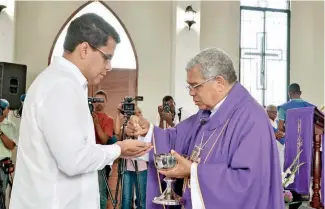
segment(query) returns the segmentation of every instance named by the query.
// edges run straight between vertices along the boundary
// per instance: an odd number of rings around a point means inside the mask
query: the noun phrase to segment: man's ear
[[[79,52],[80,57],[83,59],[85,59],[89,54],[89,49],[90,47],[88,43],[86,42],[84,42],[80,44],[76,47],[75,51],[76,50],[80,51]]]

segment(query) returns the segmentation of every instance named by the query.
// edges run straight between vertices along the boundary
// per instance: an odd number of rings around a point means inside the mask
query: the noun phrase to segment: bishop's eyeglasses
[[[215,76],[210,78],[208,79],[207,79],[204,81],[198,84],[192,86],[190,85],[189,84],[186,88],[190,93],[191,90],[196,91],[198,87],[199,87],[208,82],[216,78],[218,76]]]

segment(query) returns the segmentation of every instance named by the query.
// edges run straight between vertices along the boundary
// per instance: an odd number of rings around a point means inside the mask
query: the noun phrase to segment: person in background
[[[295,83],[293,83],[289,85],[288,90],[288,96],[289,94],[290,101],[283,104],[277,107],[278,111],[278,119],[279,117],[278,129],[283,132],[285,132],[285,123],[287,110],[295,108],[311,107],[315,106],[313,104],[309,103],[301,98],[301,96],[302,92],[301,92],[299,84]]]
[[[96,139],[96,143],[104,145],[109,144],[114,144],[112,143],[111,143],[113,134],[114,122],[113,118],[107,115],[105,111],[105,107],[107,102],[107,96],[105,92],[101,90],[100,90],[95,93],[94,97],[100,99],[101,99],[105,102],[98,102],[94,103],[94,111],[92,114],[93,119],[95,128]],[[109,174],[111,169],[110,165],[106,165],[104,169],[98,171],[98,177],[100,197],[100,209],[106,209],[107,205],[107,200],[108,194],[107,185],[105,179],[107,178],[107,174]]]
[[[7,166],[12,156],[12,152],[16,146],[18,138],[18,134],[17,129],[14,123],[8,120],[7,117],[9,113],[9,109],[10,105],[8,101],[4,99],[0,99],[0,153],[0,161],[1,165],[0,174],[0,180],[2,181],[1,190],[2,194],[3,194],[5,199],[6,195],[6,191],[9,183],[10,181],[9,177],[9,173],[5,172]]]
[[[279,153],[280,164],[280,168],[282,172],[283,171],[284,161],[284,151],[285,145],[284,132],[278,130],[278,124],[276,120],[277,116],[277,107],[274,105],[268,105],[266,108],[267,113],[274,131],[276,139],[277,139],[277,145]]]
[[[161,128],[165,129],[171,127],[173,127],[179,123],[179,118],[176,112],[175,102],[172,96],[168,96],[168,95],[164,97],[162,101],[162,105],[158,106],[158,112],[156,124],[158,126]]]
[[[134,194],[133,192],[135,187],[136,195],[135,204],[137,209],[146,209],[146,196],[147,174],[147,162],[143,160],[139,159],[135,160],[136,159],[126,159],[126,169],[123,176],[123,180],[122,203],[122,209],[128,209],[133,208],[133,201]],[[121,136],[121,132],[122,128],[121,127],[124,121],[123,120],[124,116],[121,113],[121,105],[118,106],[116,121],[115,119],[115,134]],[[135,111],[135,115],[141,117],[142,117],[142,112],[140,108],[136,106]],[[135,167],[135,162],[137,162],[138,169],[138,173],[136,172]]]
[[[293,83],[289,85],[288,90],[288,94],[290,99],[291,100],[277,107],[278,111],[278,119],[279,117],[278,129],[283,132],[285,132],[286,131],[285,127],[285,123],[287,115],[287,111],[290,109],[299,108],[310,107],[314,107],[316,106],[308,102],[301,98],[302,91],[301,90],[300,85],[296,83]],[[300,194],[292,190],[291,192],[293,195],[293,201],[299,200],[300,201],[308,201],[310,198],[310,194]],[[298,206],[293,206],[290,208],[298,208]]]
[[[278,121],[276,120],[277,116],[277,107],[274,105],[268,105],[266,108],[267,113],[270,120],[270,122],[274,130],[275,135],[277,140],[278,140],[280,144],[284,145],[285,141],[284,136],[284,132],[278,130]]]

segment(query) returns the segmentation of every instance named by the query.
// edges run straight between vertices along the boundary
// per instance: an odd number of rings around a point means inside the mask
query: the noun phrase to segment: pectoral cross
[[[190,159],[191,161],[196,163],[200,163],[200,155],[202,148],[198,146],[194,146],[196,147],[194,148],[190,157]]]
[[[299,117],[298,124],[298,132],[297,147],[297,152],[298,154],[301,150],[301,148],[303,144],[301,136],[301,120]],[[300,163],[300,158],[298,158],[296,165],[299,165]],[[297,173],[299,174],[300,169],[298,169]]]
[[[195,163],[200,163],[200,155],[202,148],[198,146],[195,146],[192,152],[189,160]],[[185,178],[184,180],[183,191],[184,192],[186,188],[186,187],[191,188],[190,186],[190,182],[189,178]]]

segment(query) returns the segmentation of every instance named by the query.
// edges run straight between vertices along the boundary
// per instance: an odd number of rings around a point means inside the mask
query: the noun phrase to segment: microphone
[[[211,111],[209,110],[204,110],[201,115],[200,121],[200,125],[202,125],[206,124],[211,114]]]
[[[205,125],[207,122],[207,120],[203,118],[200,120],[200,125]]]

